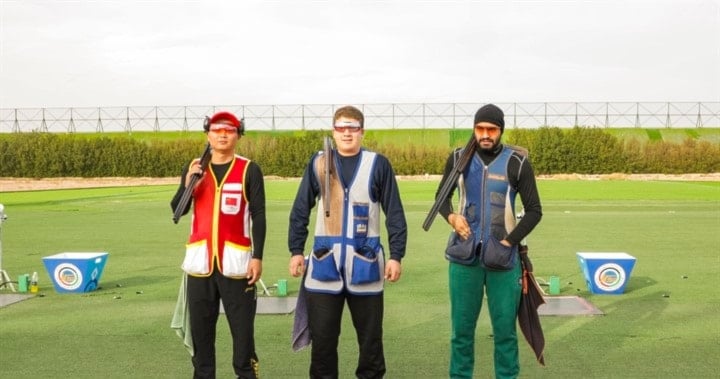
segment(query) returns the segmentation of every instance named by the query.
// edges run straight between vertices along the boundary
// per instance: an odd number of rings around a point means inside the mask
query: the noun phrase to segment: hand
[[[302,254],[298,254],[292,256],[290,260],[289,267],[289,271],[290,275],[294,277],[298,277],[302,275],[305,269],[305,259]]]
[[[454,213],[448,216],[448,221],[457,235],[463,240],[468,239],[472,234],[470,227],[465,217],[459,214]]]
[[[506,247],[510,247],[513,245],[510,242],[504,239],[500,241],[500,245],[501,244]]]
[[[200,161],[201,160],[197,159],[192,162],[190,166],[187,174],[185,178],[185,187],[189,184],[191,180],[194,175],[202,175],[198,181],[196,183],[195,188],[201,182],[204,177],[204,172],[201,170]]]
[[[401,265],[399,261],[392,259],[387,261],[385,268],[385,279],[391,282],[395,282],[399,280],[402,272]]]
[[[247,277],[248,281],[248,285],[252,285],[256,283],[261,277],[262,273],[262,260],[256,258],[252,258],[250,262],[248,268]]]

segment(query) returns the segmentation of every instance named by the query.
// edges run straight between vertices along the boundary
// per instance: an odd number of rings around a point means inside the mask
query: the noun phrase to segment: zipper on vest
[[[341,273],[344,278],[345,274],[346,248],[348,244],[347,239],[348,219],[347,215],[349,214],[349,188],[345,186],[343,182],[343,206],[344,208],[342,224],[342,231],[340,251],[340,262],[343,262],[340,266]]]
[[[485,232],[485,227],[486,219],[485,215],[486,207],[486,200],[487,192],[486,194],[487,180],[489,167],[483,163],[483,172],[480,205],[480,211],[479,213],[481,218],[480,239],[481,244],[485,243],[484,238],[486,237]]]

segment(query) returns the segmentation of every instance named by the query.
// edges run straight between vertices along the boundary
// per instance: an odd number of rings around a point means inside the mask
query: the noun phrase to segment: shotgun
[[[462,153],[455,163],[453,169],[445,179],[432,207],[429,212],[422,226],[425,231],[428,231],[432,224],[442,204],[450,194],[450,190],[456,183],[460,175],[466,167],[475,152],[477,143],[474,133],[470,138]]]
[[[325,217],[330,217],[330,213],[331,193],[330,189],[331,181],[331,175],[334,170],[334,159],[332,149],[332,143],[330,137],[326,136],[324,139],[324,143],[325,169],[324,175],[325,193],[323,199],[323,204],[325,213]]]
[[[186,184],[185,189],[181,197],[177,206],[174,211],[173,221],[176,225],[182,216],[192,196],[195,185],[202,176],[210,161],[211,157],[211,146],[208,142],[200,159],[201,173],[196,173],[191,176],[189,183]]]

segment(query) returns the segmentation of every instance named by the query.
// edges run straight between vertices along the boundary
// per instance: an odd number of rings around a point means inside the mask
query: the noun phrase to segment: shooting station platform
[[[294,296],[279,297],[273,296],[257,296],[257,303],[256,314],[291,314],[295,309],[298,297]],[[224,309],[221,301],[220,308],[220,312],[224,314]]]
[[[34,296],[35,295],[29,294],[9,293],[11,294],[0,294],[0,308],[25,300]]]
[[[546,302],[538,307],[538,314],[541,316],[565,316],[588,315],[604,315],[604,313],[588,301],[578,296],[546,296],[548,297],[543,297]]]
[[[295,309],[297,301],[297,297],[268,297],[258,296],[257,301],[257,307],[256,314],[291,314]]]

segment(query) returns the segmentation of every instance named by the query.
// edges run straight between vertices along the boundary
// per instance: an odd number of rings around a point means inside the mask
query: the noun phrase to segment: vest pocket
[[[456,232],[451,232],[445,252],[445,257],[448,261],[465,265],[473,265],[476,261],[477,254],[476,253],[475,234],[464,240],[457,236]]]
[[[376,252],[369,247],[365,246],[353,254],[353,258],[351,280],[351,285],[360,285],[380,281],[380,273],[379,260]]]
[[[484,267],[491,270],[506,271],[515,267],[517,259],[516,260],[517,252],[517,245],[509,247],[502,245],[497,238],[491,236],[486,243],[482,245],[480,259]]]
[[[490,232],[493,237],[497,238],[498,241],[507,237],[508,232],[506,231],[505,216],[506,210],[505,193],[491,192],[490,195],[491,202],[490,215]]]
[[[201,240],[188,245],[187,243],[185,257],[181,266],[182,270],[188,274],[193,275],[205,275],[209,274],[207,244],[206,240]]]
[[[314,251],[311,258],[312,262],[311,278],[318,281],[328,282],[340,280],[340,275],[336,266],[333,252],[326,248],[321,248],[321,249]]]
[[[240,278],[246,276],[249,263],[252,258],[251,250],[246,247],[226,241],[223,249],[222,270],[223,275],[227,277],[236,277]]]

